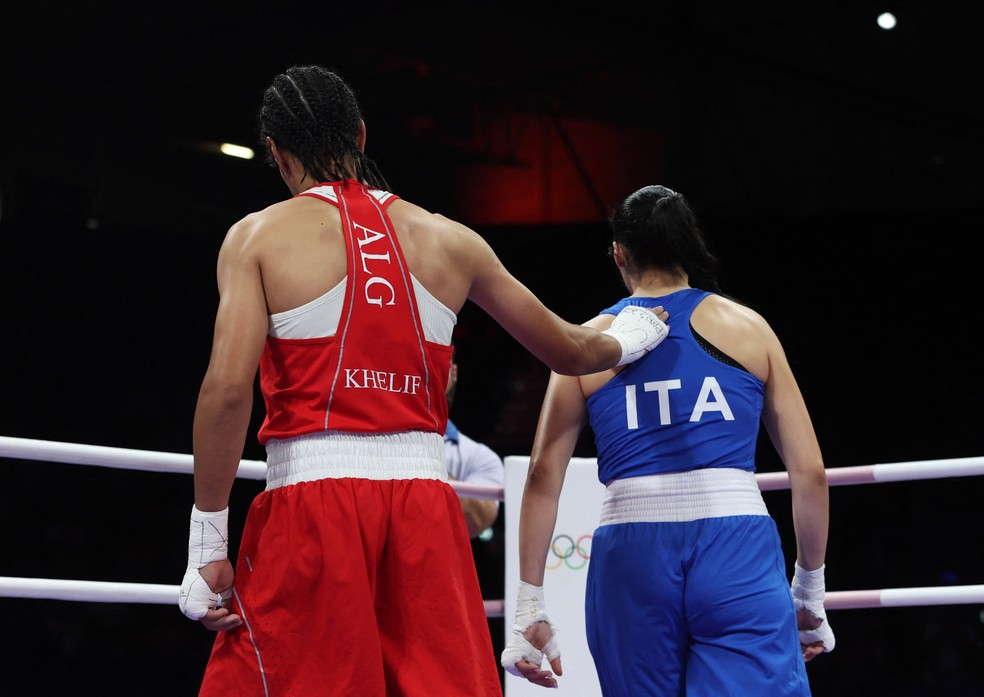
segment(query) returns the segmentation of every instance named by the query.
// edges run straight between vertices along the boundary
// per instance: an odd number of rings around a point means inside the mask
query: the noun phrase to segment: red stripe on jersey
[[[365,186],[349,182],[318,186],[316,197],[339,208],[346,241],[347,269],[346,293],[336,335],[325,339],[276,339],[269,336],[260,365],[260,383],[268,413],[258,436],[263,444],[270,438],[286,438],[324,430],[363,432],[392,432],[414,430],[443,433],[447,422],[446,384],[452,348],[425,340],[409,270],[385,207]]]

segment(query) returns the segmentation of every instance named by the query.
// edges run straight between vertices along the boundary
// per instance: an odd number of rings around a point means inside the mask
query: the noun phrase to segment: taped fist
[[[662,307],[650,309],[634,305],[626,305],[614,319],[610,327],[602,332],[616,339],[622,348],[622,356],[617,365],[622,366],[637,360],[656,347],[668,335],[669,327],[659,316],[667,316]]]
[[[545,687],[558,687],[555,675],[563,675],[560,652],[555,639],[556,629],[551,625],[545,609],[543,588],[520,581],[515,618],[511,634],[501,657],[501,664],[507,672]],[[542,668],[544,657],[549,661],[551,670]]]
[[[807,571],[796,562],[791,588],[799,631],[800,641],[804,658],[807,662],[819,654],[833,651],[835,644],[835,637],[826,616],[824,605],[825,590],[824,565],[813,571]]]
[[[222,606],[231,597],[235,575],[232,565],[228,559],[228,508],[215,512],[203,512],[193,506],[189,537],[189,561],[178,593],[178,603],[180,611],[192,620],[200,620],[211,630],[225,630],[237,627],[241,624],[241,619]]]

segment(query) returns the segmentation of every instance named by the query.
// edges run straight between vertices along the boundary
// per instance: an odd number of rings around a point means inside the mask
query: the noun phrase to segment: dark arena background
[[[564,3],[39,3],[8,0],[0,11],[3,98],[0,115],[0,282],[4,297],[0,436],[190,454],[192,416],[208,357],[216,300],[215,259],[223,234],[240,217],[289,195],[274,168],[218,154],[222,141],[255,147],[254,116],[267,82],[289,65],[318,62],[338,70],[359,93],[368,130],[367,148],[398,195],[477,229],[512,272],[563,318],[583,322],[624,291],[606,253],[605,216],[618,200],[646,183],[664,183],[688,196],[723,267],[722,288],[764,314],[782,339],[813,415],[828,468],[984,456],[984,373],[980,343],[981,268],[978,237],[984,230],[984,110],[981,99],[983,4],[976,2],[717,3],[697,1],[579,5]],[[191,476],[2,458],[0,576],[179,585],[185,568]],[[92,694],[137,697],[195,695],[213,635],[171,606],[0,597],[0,695]],[[832,487],[827,591],[984,584],[984,477]],[[837,648],[807,665],[814,696],[976,697],[984,688],[984,605],[957,604],[831,611]],[[528,455],[548,370],[470,303],[460,314],[456,335],[461,378],[451,415],[463,431],[506,455]],[[490,539],[472,543],[486,599],[503,598],[503,512]],[[235,538],[260,482],[237,481],[230,523]],[[793,559],[788,493],[765,494]],[[761,441],[760,472],[782,469],[767,440]],[[259,410],[243,458],[264,459],[255,436]],[[497,652],[502,647],[503,618],[489,618]],[[594,456],[587,433],[577,455]],[[883,12],[894,13],[894,28],[879,26]]]

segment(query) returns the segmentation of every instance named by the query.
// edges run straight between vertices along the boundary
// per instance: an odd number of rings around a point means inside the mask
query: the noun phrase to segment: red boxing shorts
[[[232,610],[245,620],[241,628],[217,634],[200,693],[200,697],[255,696],[286,697],[380,697],[398,695],[405,697],[501,697],[502,691],[476,570],[458,496],[445,481],[434,479],[398,479],[329,478],[278,487],[259,494],[250,507],[238,556]]]

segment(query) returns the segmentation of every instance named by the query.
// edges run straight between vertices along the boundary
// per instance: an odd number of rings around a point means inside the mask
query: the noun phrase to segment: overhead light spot
[[[254,158],[255,153],[251,148],[229,143],[222,143],[219,148],[222,153],[228,156],[250,160]]]

